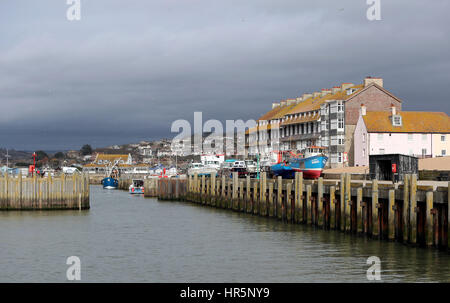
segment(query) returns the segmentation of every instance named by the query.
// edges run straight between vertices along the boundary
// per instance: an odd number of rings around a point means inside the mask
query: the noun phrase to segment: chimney
[[[303,94],[302,96],[302,100],[305,101],[307,99],[312,97],[312,94],[306,93],[308,94]]]
[[[295,103],[296,101],[296,99],[287,99],[287,105],[291,105]]]
[[[341,91],[344,91],[351,87],[355,86],[354,85],[353,83],[343,83],[341,86]]]
[[[272,104],[272,109],[276,108],[276,107],[280,106],[280,103],[275,102],[273,103]]]
[[[322,89],[321,93],[321,97],[323,97],[327,95],[327,94],[331,94],[332,92],[332,90],[330,89]]]
[[[361,104],[361,115],[364,116],[365,116],[367,111],[366,110],[366,106],[363,104]]]
[[[341,91],[341,87],[338,86],[334,86],[332,89],[332,94],[335,94]]]
[[[396,106],[395,108],[394,104],[391,103],[391,112],[392,116],[395,116],[396,114]]]
[[[316,98],[320,96],[322,94],[319,92],[314,92],[313,94],[313,98]]]
[[[384,79],[375,77],[367,76],[364,80],[364,87],[366,87],[373,83],[374,83],[382,87],[383,87],[383,80]]]

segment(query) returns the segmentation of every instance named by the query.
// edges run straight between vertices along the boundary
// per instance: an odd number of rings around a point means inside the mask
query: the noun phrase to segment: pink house
[[[369,155],[386,154],[400,154],[416,156],[420,158],[425,157],[435,157],[448,155],[450,151],[450,118],[446,113],[440,112],[417,112],[397,111],[395,106],[391,106],[391,111],[375,112],[368,111],[364,105],[360,108],[360,113],[354,134],[354,144],[355,166],[369,166]]]

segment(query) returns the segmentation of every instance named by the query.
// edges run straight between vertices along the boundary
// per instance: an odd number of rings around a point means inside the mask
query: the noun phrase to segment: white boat
[[[196,174],[200,176],[204,175],[206,176],[210,176],[213,174],[217,175],[217,169],[216,169],[212,167],[206,167],[204,164],[200,163],[190,163],[188,167],[187,175],[192,176]]]
[[[144,194],[144,181],[140,179],[135,179],[131,181],[133,182],[132,183],[129,187],[129,193],[132,194]]]

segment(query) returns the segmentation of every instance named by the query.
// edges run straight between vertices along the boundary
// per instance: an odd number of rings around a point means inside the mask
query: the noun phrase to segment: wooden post
[[[267,201],[266,197],[267,191],[267,185],[266,172],[262,172],[261,175],[261,183],[260,202],[260,214],[264,216],[268,215],[267,214]]]
[[[395,216],[395,189],[390,189],[389,192],[388,212],[388,239],[392,240],[395,239],[395,226],[394,222]]]
[[[330,228],[333,229],[337,229],[336,224],[336,203],[335,192],[336,188],[335,186],[331,186],[330,189]]]
[[[340,202],[338,207],[337,208],[337,213],[339,213],[339,215],[336,220],[340,230],[345,231],[345,182],[345,174],[341,174],[340,182],[340,186],[339,190],[340,194]]]
[[[307,204],[306,208],[307,218],[306,223],[311,225],[312,223],[312,215],[311,217],[312,211],[312,189],[310,184],[306,185],[306,198]]]
[[[292,187],[292,183],[290,182],[289,181],[286,185],[286,197],[285,201],[286,201],[285,205],[286,215],[286,219],[289,223],[291,221],[292,215],[291,205],[292,205],[291,201]]]
[[[216,175],[217,174],[213,173],[211,175],[211,195],[214,197],[216,194]]]
[[[199,190],[198,179],[198,175],[196,172],[194,175],[194,191],[197,195]]]
[[[245,203],[244,212],[249,212],[249,207],[251,204],[251,179],[249,175],[246,178],[246,196]]]
[[[357,230],[356,228],[357,233],[362,233],[363,231],[363,227],[362,222],[363,224],[362,215],[362,205],[363,193],[363,189],[364,188],[361,187],[357,188],[356,209],[357,215],[357,220],[356,225],[357,223]]]
[[[448,184],[448,192],[447,209],[447,249],[450,249],[450,181]]]
[[[324,191],[323,184],[323,179],[321,176],[318,181],[318,193],[317,197],[318,211],[318,216],[317,220],[318,224],[319,227],[323,227],[323,221],[324,223],[323,216],[324,218],[323,203],[323,195]]]
[[[403,242],[408,243],[406,242],[409,242],[410,225],[409,227],[410,222],[409,217],[410,212],[409,197],[410,176],[411,175],[408,174],[404,175],[403,188],[403,197],[402,218],[402,232]]]
[[[254,187],[253,194],[253,199],[252,212],[255,214],[259,213],[258,212],[258,182],[253,182],[253,189]]]
[[[276,214],[279,219],[283,218],[282,217],[282,188],[283,190],[282,181],[282,177],[280,176],[278,176],[277,182],[278,180],[277,193],[277,201]]]
[[[425,225],[426,231],[425,236],[426,234],[426,245],[429,246],[433,246],[434,242],[434,228],[433,230],[434,222],[434,218],[436,210],[433,207],[433,191],[427,191],[426,194],[426,201],[425,220],[426,224]]]
[[[299,200],[299,176],[300,172],[295,172],[294,195],[294,222],[298,222],[298,218]]]
[[[298,202],[299,200],[298,207],[297,215],[298,213],[297,222],[304,222],[303,213],[304,196],[303,195],[304,186],[303,181],[303,172],[300,172],[299,174],[298,197]]]
[[[224,175],[222,175],[222,181],[221,196],[222,196],[221,199],[222,197],[221,201],[224,201],[225,197],[225,193],[226,181],[226,176]],[[222,205],[224,204],[222,203],[221,203]]]
[[[372,200],[371,204],[372,214],[371,234],[374,238],[375,237],[379,235],[378,212],[378,180],[374,179],[373,181],[372,179]]]
[[[269,216],[272,217],[274,216],[274,202],[273,191],[274,183],[272,182],[270,182],[268,186],[269,190],[268,196],[269,206]]]
[[[350,231],[351,225],[351,174],[347,173],[345,176],[345,207],[345,231]]]
[[[417,189],[417,176],[418,175],[415,174],[411,175],[410,192],[410,242],[414,244],[417,242],[417,210],[418,212],[417,203],[417,195],[416,197]]]
[[[245,182],[241,181],[239,183],[239,211],[243,212],[244,210],[244,183]]]
[[[237,172],[233,172],[232,174],[233,180],[233,184],[232,197],[233,201],[237,199],[237,195],[238,179],[238,174]]]

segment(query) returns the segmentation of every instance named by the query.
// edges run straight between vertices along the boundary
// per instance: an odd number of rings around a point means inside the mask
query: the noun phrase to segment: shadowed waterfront
[[[366,282],[366,261],[369,256],[378,256],[382,260],[382,281],[425,282],[450,281],[450,256],[446,253],[428,249],[412,248],[397,243],[383,242],[348,236],[343,233],[317,230],[310,226],[285,224],[279,221],[246,214],[178,202],[163,202],[132,195],[122,191],[106,191],[98,186],[91,186],[91,210],[82,211],[0,212],[1,245],[0,258],[0,282],[66,282],[66,257],[74,255],[81,258],[81,282]]]

